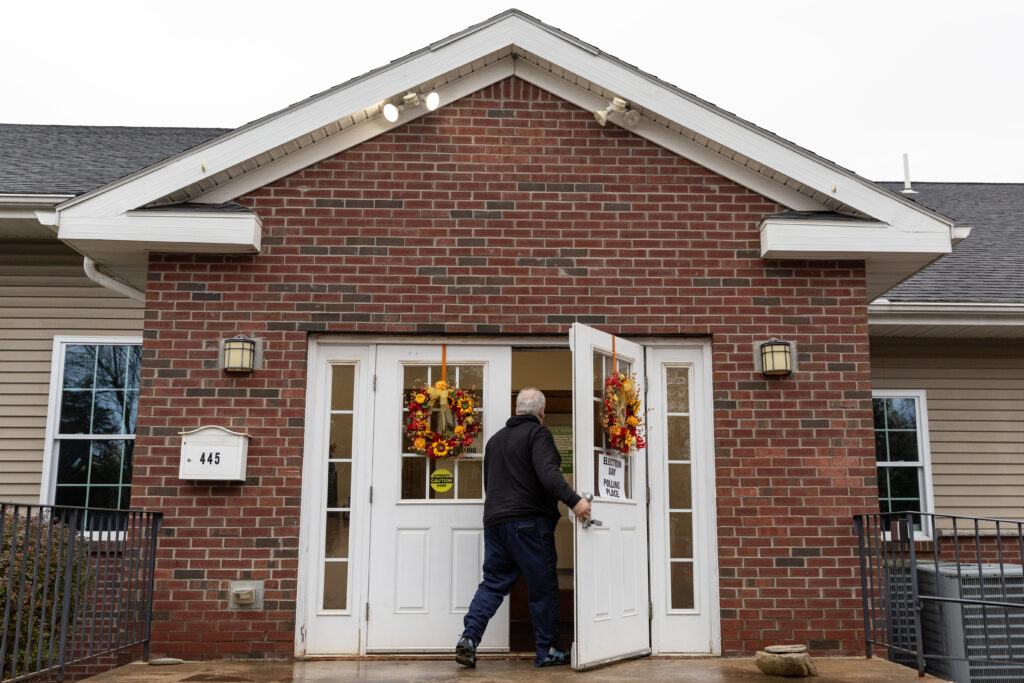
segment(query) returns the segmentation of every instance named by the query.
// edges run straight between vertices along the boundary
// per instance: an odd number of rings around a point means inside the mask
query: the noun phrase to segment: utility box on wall
[[[249,435],[236,432],[220,426],[208,426],[181,433],[182,441],[179,478],[185,480],[244,481],[246,476],[246,463]]]

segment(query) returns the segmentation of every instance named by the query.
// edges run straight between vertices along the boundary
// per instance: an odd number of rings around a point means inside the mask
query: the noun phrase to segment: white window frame
[[[40,497],[39,502],[43,505],[53,505],[55,496],[57,468],[54,459],[56,442],[59,436],[61,396],[65,354],[66,347],[70,345],[142,345],[143,341],[142,336],[99,336],[55,335],[53,341],[44,449],[43,456]],[[124,438],[124,435],[104,435],[115,438]]]
[[[932,475],[928,415],[925,390],[917,389],[908,389],[904,390],[894,389],[877,389],[872,391],[872,399],[881,398],[909,398],[915,400],[917,408],[917,433],[919,460],[923,484],[921,492],[923,513],[935,513]],[[922,519],[922,530],[913,532],[915,540],[932,540],[932,526]],[[880,468],[894,466],[877,462],[877,452],[875,456],[876,475]],[[908,466],[904,463],[896,466]],[[874,436],[874,421],[872,424]],[[872,443],[874,448],[874,437]]]

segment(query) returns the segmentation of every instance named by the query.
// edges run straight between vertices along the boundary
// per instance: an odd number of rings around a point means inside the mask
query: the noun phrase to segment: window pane
[[[888,457],[886,432],[882,431],[875,431],[875,438],[876,460],[880,462],[888,461]]]
[[[122,434],[126,433],[127,426],[124,419],[125,415],[125,391],[98,391],[94,393],[95,402],[93,407],[92,434]]]
[[[324,558],[347,558],[349,543],[349,521],[350,513],[346,511],[326,511]]]
[[[666,367],[667,412],[689,412],[689,394],[688,375],[689,369],[684,367]]]
[[[892,398],[886,400],[886,426],[890,429],[916,429],[916,415],[915,400],[910,398]]]
[[[324,571],[324,589],[323,608],[344,610],[347,606],[347,592],[348,562],[325,562]]]
[[[670,558],[693,558],[693,552],[692,513],[673,512],[669,514],[670,520]]]
[[[609,373],[605,363],[608,357],[598,351],[594,351],[593,356],[593,386],[595,398],[603,395],[605,379]]]
[[[331,508],[350,508],[351,484],[351,462],[329,462],[327,466],[327,496],[326,507]]]
[[[93,392],[89,391],[65,391],[62,393],[60,434],[85,434],[89,433],[91,417]]]
[[[878,477],[879,499],[888,498],[889,497],[889,472],[892,468],[884,467],[886,468],[878,468]]]
[[[354,365],[334,365],[332,369],[331,404],[331,410],[353,410],[354,388]]]
[[[86,487],[82,486],[56,486],[55,499],[54,504],[59,506],[80,507],[84,507],[86,503]]]
[[[402,499],[424,499],[426,495],[426,457],[422,456],[402,457]]]
[[[449,459],[443,459],[439,460],[430,460],[430,472],[432,473],[438,470],[444,470],[451,473],[454,478],[457,465],[456,461]],[[452,486],[446,491],[437,491],[432,487],[428,486],[428,496],[430,499],[447,500],[456,499],[456,488],[452,480]]]
[[[683,416],[670,416],[666,418],[668,427],[667,440],[668,460],[690,460],[690,418]]]
[[[693,609],[694,603],[693,562],[671,562],[671,609]]]
[[[123,441],[93,441],[91,450],[92,462],[89,484],[119,484],[123,469],[122,465],[123,447]],[[117,507],[116,503],[111,507]]]
[[[138,390],[125,391],[125,417],[124,424],[125,434],[135,434],[136,430],[138,399]]]
[[[127,347],[121,346],[102,345],[97,347],[97,356],[95,382],[95,389],[123,389],[127,381]]]
[[[330,419],[330,433],[328,458],[335,459],[348,459],[352,457],[352,446],[353,414],[331,414]]]
[[[57,442],[59,450],[57,480],[57,484],[85,484],[88,480],[90,441],[63,440]]]
[[[126,388],[131,389],[138,389],[140,384],[141,352],[141,346],[137,345],[128,346],[128,358],[127,362],[128,366],[127,375]]]
[[[885,399],[875,398],[872,402],[874,429],[884,429],[885,425]]]
[[[63,388],[92,388],[96,357],[96,346],[68,345],[65,349]]]
[[[888,439],[889,459],[892,461],[918,461],[917,432],[890,432],[888,434]]]
[[[675,509],[691,509],[691,465],[688,463],[680,464],[669,464],[669,507]]]
[[[888,472],[889,489],[887,497],[896,498],[906,498],[920,500],[919,471],[918,467],[891,467],[885,468]]]
[[[458,366],[458,387],[464,390],[474,390],[479,394],[483,387],[483,365],[465,365],[463,366]],[[451,373],[451,367],[448,372]]]
[[[87,501],[87,506],[91,508],[98,508],[117,509],[119,504],[119,488],[116,486],[91,486],[88,488]]]
[[[482,459],[474,458],[463,458],[458,463],[458,497],[461,499],[479,499],[483,497],[482,476]]]

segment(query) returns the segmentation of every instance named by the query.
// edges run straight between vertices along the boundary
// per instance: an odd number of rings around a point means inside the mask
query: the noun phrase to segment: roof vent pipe
[[[103,287],[134,300],[145,303],[145,293],[127,284],[106,275],[100,272],[95,262],[90,258],[86,256],[83,264],[85,274],[90,280]]]
[[[909,169],[909,153],[903,153],[904,179],[904,188],[900,193],[907,194],[916,194],[917,192],[912,189],[911,185]]]

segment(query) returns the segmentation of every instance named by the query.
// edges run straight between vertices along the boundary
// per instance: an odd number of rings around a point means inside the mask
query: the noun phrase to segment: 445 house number
[[[200,464],[211,465],[219,465],[221,462],[221,452],[202,452],[199,460]]]

